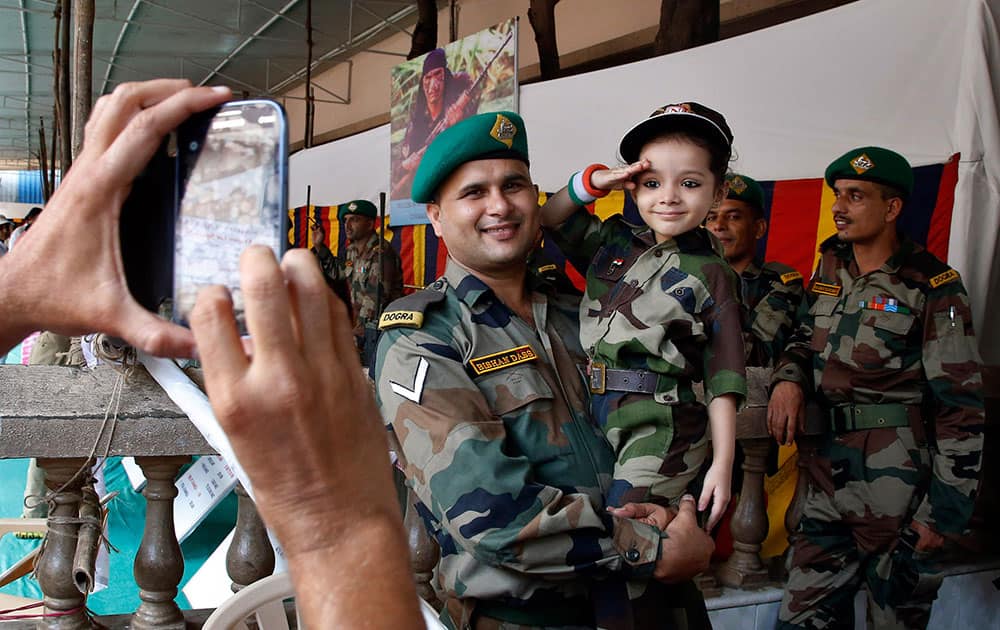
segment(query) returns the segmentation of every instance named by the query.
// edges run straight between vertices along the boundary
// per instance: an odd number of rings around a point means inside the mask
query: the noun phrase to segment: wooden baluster
[[[422,519],[417,512],[415,505],[417,501],[411,490],[407,489],[406,511],[404,518],[404,527],[407,534],[411,557],[411,564],[414,574],[418,596],[425,600],[436,609],[440,609],[442,605],[431,583],[434,569],[440,557],[439,545],[428,535]]]
[[[246,586],[272,574],[275,566],[275,555],[267,535],[267,531],[254,503],[242,485],[238,483],[234,489],[238,499],[238,514],[233,538],[227,553],[226,564],[228,575],[232,581],[231,588],[234,593]]]
[[[44,617],[36,627],[48,630],[75,630],[93,627],[85,613],[86,596],[77,589],[73,579],[73,564],[77,543],[79,524],[60,521],[78,518],[82,487],[89,474],[76,474],[87,461],[83,458],[70,459],[39,459],[37,463],[46,472],[46,485],[50,492],[55,493],[49,513],[47,540],[35,568],[37,578],[44,596],[45,607],[49,613],[61,613],[74,612],[55,617]]]
[[[718,581],[727,586],[740,588],[762,584],[767,580],[767,573],[759,554],[761,546],[767,535],[769,523],[765,504],[763,483],[770,437],[740,439],[745,455],[743,466],[744,476],[739,499],[731,521],[734,552],[717,573]]]
[[[135,580],[140,589],[141,604],[132,616],[131,627],[135,630],[183,630],[185,626],[184,618],[174,599],[177,594],[177,587],[183,575],[184,564],[174,527],[173,512],[173,500],[178,493],[174,483],[181,467],[191,459],[186,456],[165,456],[161,457],[136,457],[136,461],[141,468],[147,480],[143,493],[147,503],[144,533],[134,563]]]

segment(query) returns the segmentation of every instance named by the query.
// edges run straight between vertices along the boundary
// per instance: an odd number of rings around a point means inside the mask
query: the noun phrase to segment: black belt
[[[655,394],[659,377],[658,373],[650,371],[607,368],[604,363],[593,362],[588,365],[583,365],[579,367],[584,374],[591,393],[596,394],[602,394],[608,391]]]
[[[914,405],[909,405],[898,403],[886,404],[849,404],[836,406],[829,409],[831,427],[834,433],[839,433],[880,428],[892,428],[920,426],[921,422],[920,406]]]

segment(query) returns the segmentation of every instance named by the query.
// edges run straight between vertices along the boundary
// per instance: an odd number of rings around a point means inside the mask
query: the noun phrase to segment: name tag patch
[[[403,326],[417,328],[421,328],[423,321],[423,313],[419,311],[390,311],[382,314],[379,320],[379,329],[392,328],[390,327]]]
[[[943,284],[959,279],[959,273],[953,269],[949,269],[948,271],[937,275],[931,278],[929,282],[932,288],[936,288]]]
[[[793,281],[802,279],[802,274],[796,271],[794,271],[785,273],[780,276],[782,283],[787,284]]]
[[[517,347],[480,357],[470,359],[469,364],[476,375],[480,375],[506,368],[519,364],[536,360],[538,357],[529,344]]]
[[[543,273],[549,271],[554,271],[558,269],[558,267],[554,264],[548,264],[538,268],[538,273]]]
[[[842,286],[835,284],[829,284],[815,281],[810,289],[813,293],[830,296],[837,297],[839,296],[842,290]]]

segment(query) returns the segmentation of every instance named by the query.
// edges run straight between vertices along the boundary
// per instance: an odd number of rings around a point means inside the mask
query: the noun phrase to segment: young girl
[[[607,500],[609,507],[646,501],[665,506],[677,502],[697,477],[708,455],[707,424],[711,424],[712,463],[704,478],[697,508],[703,513],[712,505],[705,529],[710,529],[719,521],[729,501],[736,412],[746,393],[743,343],[736,277],[722,256],[722,250],[701,225],[709,211],[725,199],[725,173],[731,154],[732,134],[722,115],[695,102],[665,106],[631,128],[620,141],[619,153],[626,166],[610,169],[596,164],[573,176],[568,186],[542,207],[542,225],[556,228],[554,238],[570,259],[589,262],[580,313],[582,345],[590,358],[586,373],[592,395],[593,414],[615,450],[617,461]],[[634,227],[615,215],[603,222],[582,207],[616,188],[625,188],[633,197],[646,226]],[[697,401],[692,385],[702,380],[707,407]],[[648,510],[624,515],[648,516],[651,523],[660,524]]]

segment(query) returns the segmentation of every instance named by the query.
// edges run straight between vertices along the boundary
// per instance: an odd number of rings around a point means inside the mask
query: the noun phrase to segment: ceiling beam
[[[389,27],[406,35],[412,39],[413,33],[395,23],[388,20],[366,6],[359,0],[352,0],[352,4],[356,6]]]
[[[283,15],[297,4],[300,0],[289,0],[280,10],[277,14],[273,15],[251,35],[245,39],[238,45],[213,69],[197,85],[204,85],[209,81],[238,54],[243,49],[274,24]]]
[[[345,53],[362,44],[375,36],[383,27],[379,25],[373,25],[356,36],[351,36],[348,41],[328,51],[313,62],[313,69],[337,56]],[[271,88],[273,92],[277,93],[298,81],[305,75],[305,67]],[[388,20],[401,21],[416,12],[416,5],[409,4],[390,16]],[[352,7],[355,1],[352,0]]]
[[[107,64],[102,85],[97,95],[105,94],[112,69],[114,66],[123,40],[130,24],[143,0],[134,0],[127,16],[120,29]]]

